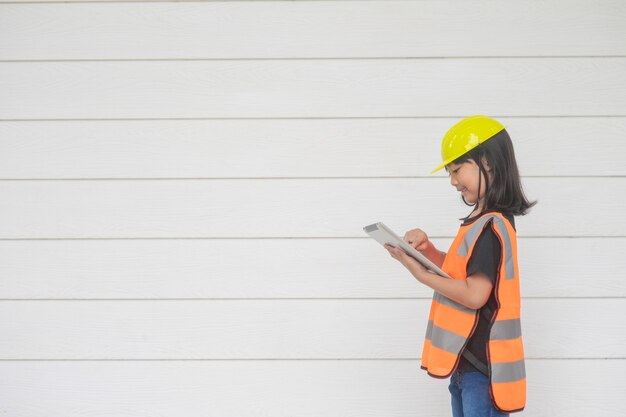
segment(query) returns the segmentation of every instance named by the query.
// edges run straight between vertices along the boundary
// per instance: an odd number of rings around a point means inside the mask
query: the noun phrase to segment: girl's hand
[[[395,247],[389,244],[385,244],[384,247],[387,249],[391,256],[399,261],[408,269],[413,272],[419,273],[426,272],[426,268],[423,266],[416,260],[407,254],[400,248]]]
[[[426,233],[420,229],[416,228],[409,231],[404,234],[403,240],[413,246],[416,250],[420,251],[424,251],[427,249],[430,242]]]

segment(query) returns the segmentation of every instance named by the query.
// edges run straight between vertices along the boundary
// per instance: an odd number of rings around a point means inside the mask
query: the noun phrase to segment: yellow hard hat
[[[442,146],[441,151],[443,163],[430,173],[434,173],[438,171],[461,156],[497,134],[505,128],[501,123],[493,119],[483,115],[474,115],[465,118],[453,125],[446,133],[442,141]]]

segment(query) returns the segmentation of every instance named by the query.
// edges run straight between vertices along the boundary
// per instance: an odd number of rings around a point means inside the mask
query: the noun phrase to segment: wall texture
[[[482,112],[504,121],[513,139],[527,195],[540,202],[530,215],[517,219],[522,290],[522,322],[527,358],[528,400],[524,416],[621,416],[626,364],[625,204],[626,200],[626,3],[619,1],[442,1],[8,2],[0,0],[0,413],[6,417],[95,416],[275,417],[338,416],[449,416],[448,380],[434,380],[418,368],[432,290],[422,285],[362,231],[362,226],[381,220],[399,232],[420,226],[445,250],[467,210],[444,174],[428,174],[439,162],[439,142],[445,130],[461,117]]]

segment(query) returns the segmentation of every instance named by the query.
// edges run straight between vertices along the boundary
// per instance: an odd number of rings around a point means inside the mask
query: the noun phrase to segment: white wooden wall
[[[444,251],[467,210],[444,174],[428,174],[439,162],[439,142],[446,129],[466,114],[484,113],[504,121],[513,139],[527,194],[540,202],[527,217],[517,217],[522,288],[522,320],[527,358],[528,402],[524,416],[622,416],[626,362],[626,215],[626,3],[622,1],[417,1],[37,2],[0,0],[0,415],[9,417],[92,416],[278,417],[335,416],[450,416],[448,381],[432,379],[418,368],[431,292],[362,232],[362,226],[381,220],[400,232],[421,226]]]

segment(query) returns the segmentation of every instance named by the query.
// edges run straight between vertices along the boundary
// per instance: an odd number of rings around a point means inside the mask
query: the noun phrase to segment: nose
[[[450,175],[450,181],[451,185],[455,187],[456,189],[456,187],[458,183],[458,182],[455,177],[454,175]]]

